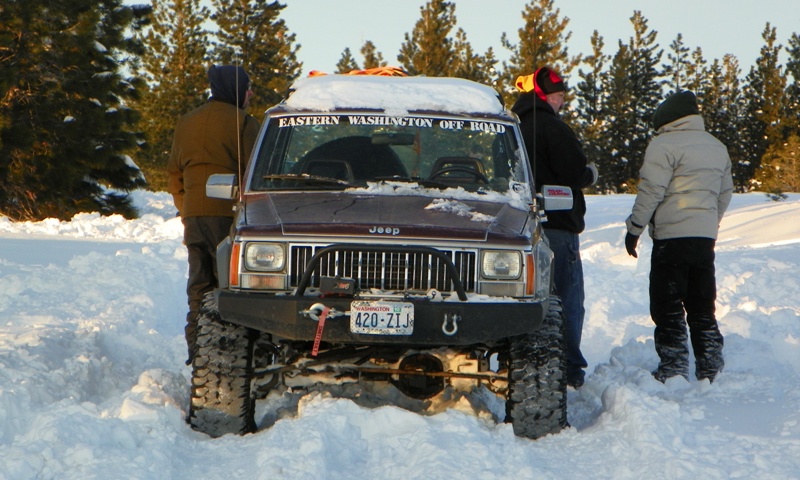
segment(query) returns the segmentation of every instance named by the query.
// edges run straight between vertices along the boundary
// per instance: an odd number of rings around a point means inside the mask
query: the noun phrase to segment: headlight
[[[248,270],[255,271],[275,272],[283,270],[285,265],[285,250],[282,244],[258,243],[247,243],[245,253],[245,266]]]
[[[522,267],[522,258],[520,252],[512,251],[484,251],[482,254],[482,276],[491,279],[515,279],[519,278]]]

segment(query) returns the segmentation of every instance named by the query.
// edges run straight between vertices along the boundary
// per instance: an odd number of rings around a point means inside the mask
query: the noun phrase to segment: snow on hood
[[[459,216],[468,217],[471,221],[482,222],[490,222],[494,221],[495,217],[478,212],[475,212],[473,208],[462,202],[451,200],[439,199],[435,199],[432,203],[425,207],[426,210],[435,210],[445,212],[451,212]]]
[[[475,192],[470,192],[459,186],[445,189],[423,187],[415,183],[397,182],[389,180],[380,182],[367,182],[367,187],[345,190],[348,192],[358,194],[383,195],[393,196],[400,195],[421,196],[435,198],[441,197],[456,200],[469,200],[502,203],[506,203],[518,209],[527,209],[532,200],[530,189],[526,184],[519,182],[512,182],[508,191],[504,192],[489,191]]]

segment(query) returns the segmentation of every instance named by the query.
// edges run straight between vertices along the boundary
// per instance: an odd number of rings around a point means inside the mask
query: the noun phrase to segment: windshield
[[[512,123],[419,116],[392,117],[381,115],[301,115],[270,118],[256,158],[249,187],[251,191],[337,189],[366,186],[368,182],[390,181],[415,183],[432,188],[460,187],[473,192],[489,191],[506,192],[513,183],[529,183],[527,169],[519,165],[516,153],[519,147]]]

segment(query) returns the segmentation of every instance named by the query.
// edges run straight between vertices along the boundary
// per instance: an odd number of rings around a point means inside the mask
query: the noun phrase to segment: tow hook
[[[318,322],[311,353],[312,358],[318,356],[326,321],[325,319],[349,315],[349,312],[342,312],[332,309],[321,303],[315,303],[308,308],[310,309],[301,311],[302,314],[307,317]]]
[[[306,317],[318,322],[324,310],[328,308],[324,304],[320,303],[315,303],[306,310],[302,310],[301,313]],[[342,312],[335,309],[329,309],[327,314],[327,318],[332,318],[341,316],[345,316],[349,315],[349,312]]]
[[[442,326],[442,330],[445,335],[452,336],[456,334],[458,329],[458,323],[461,319],[459,315],[455,313],[445,313],[443,322]]]

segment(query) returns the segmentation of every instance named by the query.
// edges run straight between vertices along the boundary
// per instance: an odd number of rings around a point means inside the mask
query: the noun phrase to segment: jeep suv
[[[306,390],[309,385],[379,384],[404,397],[431,402],[438,396],[481,389],[501,399],[497,420],[510,422],[517,436],[533,438],[560,431],[566,424],[566,383],[560,302],[551,292],[551,252],[541,231],[546,197],[537,195],[517,120],[492,88],[463,79],[445,78],[330,75],[300,79],[283,102],[267,111],[256,146],[240,183],[234,175],[213,175],[206,186],[209,197],[238,199],[232,233],[217,249],[219,288],[208,294],[199,318],[197,352],[193,359],[189,421],[194,428],[213,436],[256,431],[255,402],[271,393]]]

